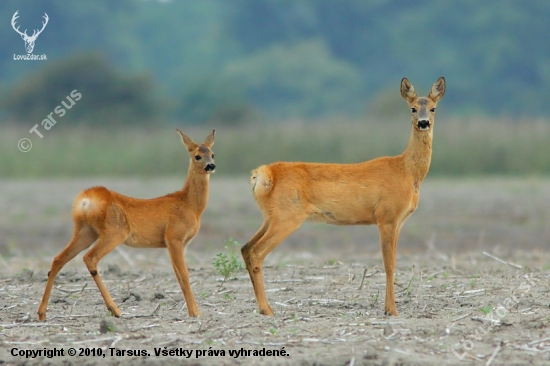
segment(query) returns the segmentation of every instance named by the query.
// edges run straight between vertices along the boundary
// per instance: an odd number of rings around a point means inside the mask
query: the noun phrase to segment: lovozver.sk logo
[[[19,16],[18,15],[18,11],[16,11],[12,18],[11,24],[14,30],[21,36],[24,41],[27,54],[25,55],[18,55],[14,54],[14,60],[47,60],[46,54],[39,55],[35,55],[32,53],[34,48],[36,39],[42,32],[46,26],[49,20],[49,17],[45,12],[43,18],[46,20],[42,24],[42,28],[39,30],[35,29],[30,37],[27,33],[27,29],[23,32],[19,31],[19,26],[16,27],[16,20]]]

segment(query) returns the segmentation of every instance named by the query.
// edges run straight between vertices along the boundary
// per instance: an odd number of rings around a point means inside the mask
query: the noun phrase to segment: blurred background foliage
[[[0,141],[5,157],[0,164],[0,174],[9,176],[51,174],[138,174],[139,162],[151,162],[151,173],[171,174],[173,167],[160,162],[165,147],[155,146],[171,139],[172,126],[196,129],[200,138],[209,128],[220,128],[217,143],[229,138],[225,155],[233,173],[247,172],[257,164],[280,159],[352,162],[381,155],[401,153],[408,139],[408,109],[399,94],[399,82],[404,75],[411,80],[419,94],[426,94],[437,77],[445,76],[449,87],[439,110],[432,173],[437,174],[550,174],[550,102],[550,1],[539,0],[522,2],[511,0],[462,1],[406,0],[97,0],[92,2],[57,0],[5,0],[1,2],[0,55],[0,121],[5,132]],[[45,118],[74,88],[84,96],[62,119],[62,126],[34,144],[54,155],[43,154],[40,165],[26,161],[14,147],[22,134]],[[18,9],[20,29],[39,29],[45,11],[50,21],[35,43],[34,55],[47,54],[47,61],[13,61],[13,54],[26,54],[22,38],[11,28],[10,19]],[[88,170],[66,162],[66,158],[91,160],[100,158],[104,165]],[[108,168],[120,157],[137,162],[135,168]],[[53,146],[55,140],[72,136],[79,142]],[[230,146],[251,148],[245,153],[233,153]],[[98,150],[90,144],[99,142],[107,144]],[[124,144],[140,143],[122,152]],[[25,164],[27,169],[14,167],[15,162]]]
[[[46,66],[38,72],[27,77],[20,83],[13,86],[2,101],[1,105],[10,115],[14,116],[19,120],[35,120],[40,121],[64,101],[66,105],[70,107],[67,111],[67,118],[77,123],[81,122],[96,125],[110,126],[120,124],[143,125],[158,117],[162,110],[163,106],[160,100],[156,100],[153,80],[148,74],[134,75],[126,75],[119,71],[114,69],[102,54],[98,53],[78,54],[78,55]],[[86,97],[74,102],[79,106],[73,109],[72,103],[65,99],[75,90]]]

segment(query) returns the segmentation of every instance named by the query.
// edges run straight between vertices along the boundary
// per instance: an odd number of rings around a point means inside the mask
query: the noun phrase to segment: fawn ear
[[[189,151],[192,151],[198,148],[198,144],[196,144],[193,140],[178,129],[175,130],[180,134],[183,144],[186,146]]]
[[[446,87],[446,83],[444,77],[440,77],[434,84],[432,88],[428,97],[434,101],[435,102],[439,101],[444,95]]]
[[[401,94],[404,99],[409,103],[414,103],[417,98],[416,92],[415,91],[412,85],[407,78],[403,78],[401,82]]]
[[[206,147],[211,148],[214,143],[215,128],[207,137],[203,143]]]

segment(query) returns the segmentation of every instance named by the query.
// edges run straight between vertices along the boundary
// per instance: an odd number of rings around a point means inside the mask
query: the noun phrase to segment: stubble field
[[[396,298],[399,317],[383,316],[385,280],[376,227],[342,227],[307,223],[267,256],[264,272],[268,298],[276,314],[272,317],[258,316],[252,287],[246,272],[240,272],[224,283],[211,262],[218,253],[227,253],[224,244],[230,237],[244,245],[263,222],[249,191],[247,178],[226,178],[212,175],[211,194],[199,234],[188,247],[187,258],[193,290],[203,317],[190,319],[165,249],[141,250],[123,247],[100,261],[100,273],[124,316],[117,320],[108,315],[103,300],[79,255],[61,271],[51,296],[47,322],[37,322],[36,313],[51,261],[69,240],[72,228],[70,209],[73,197],[83,188],[100,184],[124,194],[147,199],[180,189],[183,179],[97,179],[28,181],[16,180],[0,182],[0,362],[8,364],[167,364],[183,360],[188,364],[351,365],[502,364],[546,364],[550,362],[550,314],[548,294],[550,267],[550,181],[546,179],[427,179],[422,186],[419,208],[404,225],[399,242],[396,275]],[[19,353],[62,348],[65,356],[26,358]],[[140,356],[129,356],[127,350],[140,350]],[[67,355],[70,348],[77,350],[77,356]]]

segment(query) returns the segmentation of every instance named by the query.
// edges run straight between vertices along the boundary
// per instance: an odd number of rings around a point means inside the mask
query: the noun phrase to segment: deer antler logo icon
[[[16,29],[16,20],[19,16],[18,15],[18,11],[16,11],[12,18],[11,24],[14,30],[19,34],[20,34],[25,43],[25,47],[28,54],[31,54],[33,51],[37,37],[39,36],[46,26],[48,22],[49,18],[47,14],[44,15],[45,22],[42,22],[42,29],[38,30],[34,30],[32,35],[30,36],[27,35],[26,28],[24,32],[19,31],[19,25]]]

